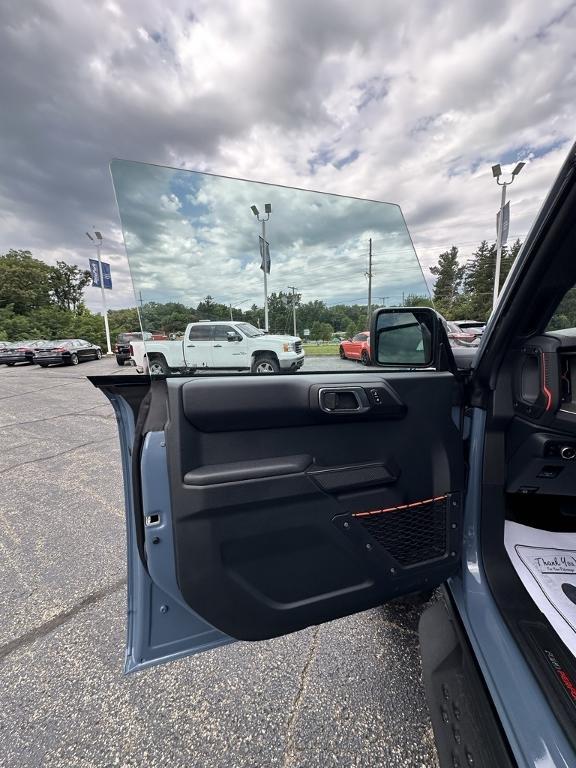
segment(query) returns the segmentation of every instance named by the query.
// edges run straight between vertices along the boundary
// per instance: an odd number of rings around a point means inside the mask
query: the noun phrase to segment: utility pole
[[[511,185],[524,166],[525,162],[518,162],[512,173],[512,179],[508,182],[501,182],[500,177],[502,173],[500,164],[492,166],[492,170],[493,176],[496,180],[498,185],[502,186],[501,203],[498,220],[497,237],[497,249],[495,271],[493,293],[493,304],[492,309],[494,310],[498,300],[501,265],[501,256],[503,243],[504,219],[504,213],[506,202],[506,194],[507,186]]]
[[[140,305],[140,306],[137,310],[140,327],[142,331],[144,330],[143,325],[142,315],[143,303],[142,293],[140,289],[139,293],[139,297],[138,301]]]
[[[230,310],[230,320],[232,321],[234,320],[233,315],[232,305],[230,302],[229,306]]]
[[[368,297],[367,320],[367,328],[370,329],[371,316],[372,294],[372,237],[369,240],[369,259],[368,270],[365,274],[368,278]]]
[[[387,306],[386,305],[386,301],[391,297],[387,296],[379,296],[381,297],[376,297],[374,298],[380,299],[381,302],[383,307]]]
[[[297,336],[296,313],[296,298],[295,293],[297,288],[293,286],[288,286],[288,288],[292,290],[292,299],[293,321],[293,336]]]

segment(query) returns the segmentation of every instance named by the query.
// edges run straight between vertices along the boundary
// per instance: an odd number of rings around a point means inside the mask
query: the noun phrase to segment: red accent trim
[[[444,500],[447,498],[447,494],[420,501],[388,508],[383,508],[369,511],[353,513],[352,517],[363,517],[402,510],[409,509],[425,505],[434,502]]]
[[[548,411],[552,408],[552,394],[546,385],[546,370],[545,353],[541,352],[542,378],[542,385],[544,394],[547,400],[547,402],[545,410]]]

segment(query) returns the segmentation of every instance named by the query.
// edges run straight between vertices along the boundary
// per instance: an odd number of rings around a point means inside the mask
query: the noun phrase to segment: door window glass
[[[216,325],[214,328],[214,341],[228,341],[228,334],[231,333],[237,334],[235,330],[232,326],[226,325]]]
[[[207,341],[211,340],[212,334],[212,326],[208,325],[200,324],[191,327],[189,334],[189,339],[192,341]]]
[[[429,298],[429,291],[401,211],[397,204],[353,198],[129,161],[113,161],[112,172],[134,291],[133,307],[138,311],[143,331],[162,333],[165,339],[144,339],[145,352],[152,353],[155,346],[172,360],[170,375],[191,375],[182,339],[210,340],[212,330],[188,324],[206,320],[218,324],[218,340],[223,342],[226,320],[240,324],[249,354],[262,357],[272,364],[258,367],[252,357],[249,366],[254,373],[316,372],[360,373],[354,361],[340,358],[340,338],[366,341],[372,312],[379,306],[414,306]],[[244,375],[230,365],[230,370],[222,369],[217,374]],[[195,375],[216,375],[197,366]],[[370,373],[370,365],[361,370]]]

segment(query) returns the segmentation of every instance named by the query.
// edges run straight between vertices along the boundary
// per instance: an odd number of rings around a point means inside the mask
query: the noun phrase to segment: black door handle
[[[332,388],[321,388],[319,391],[319,403],[322,410],[328,413],[344,413],[361,412],[369,410],[369,403],[366,395],[361,387],[336,387]]]
[[[192,348],[196,346],[193,344],[188,344],[187,346],[188,348]]]
[[[221,344],[218,344],[214,345],[214,348],[221,348],[222,346]]]

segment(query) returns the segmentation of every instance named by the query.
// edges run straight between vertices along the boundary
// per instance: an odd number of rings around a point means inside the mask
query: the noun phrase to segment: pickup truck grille
[[[302,343],[299,339],[299,341],[295,342],[295,352],[297,353],[301,353],[302,351]]]

